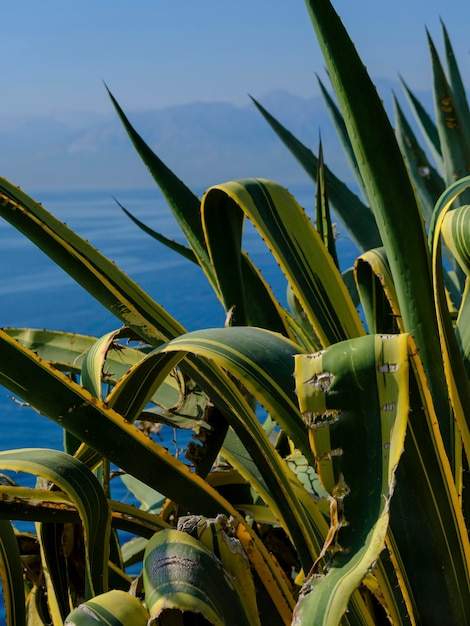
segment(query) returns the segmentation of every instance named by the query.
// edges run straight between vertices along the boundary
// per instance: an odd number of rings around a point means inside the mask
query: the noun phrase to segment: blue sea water
[[[224,326],[225,313],[199,268],[152,239],[130,221],[113,200],[113,195],[133,214],[156,231],[184,243],[179,227],[165,201],[156,188],[114,192],[88,190],[69,192],[30,192],[31,196],[112,260],[141,286],[188,330]],[[28,240],[7,223],[0,220],[0,327],[32,327],[89,334],[98,337],[121,326],[121,322],[100,305]],[[12,398],[9,391],[0,386],[0,417],[1,431],[0,450],[30,447],[62,449],[62,431],[57,425]],[[246,227],[245,247],[282,303],[285,299],[285,281],[265,245],[252,228]],[[313,214],[314,186],[304,185],[290,190],[309,213]],[[350,266],[356,250],[346,237],[340,237],[338,243],[342,268]],[[0,624],[2,619],[2,607],[0,602]]]

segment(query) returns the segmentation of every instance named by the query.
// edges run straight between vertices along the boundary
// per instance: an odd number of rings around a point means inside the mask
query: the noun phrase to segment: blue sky
[[[82,111],[111,112],[102,82],[106,81],[126,110],[158,108],[191,101],[225,101],[241,104],[248,103],[247,93],[260,97],[278,87],[306,97],[316,93],[315,72],[322,73],[324,66],[303,0],[239,0],[235,3],[222,0],[107,0],[82,0],[76,3],[59,0],[17,0],[3,4],[0,49],[2,61],[2,97],[0,101],[0,115],[59,115],[65,112]],[[335,0],[334,5],[347,27],[371,75],[395,78],[398,70],[416,90],[430,87],[431,75],[425,30],[427,26],[440,49],[441,43],[439,17],[446,22],[467,86],[469,73],[468,0],[391,0]]]

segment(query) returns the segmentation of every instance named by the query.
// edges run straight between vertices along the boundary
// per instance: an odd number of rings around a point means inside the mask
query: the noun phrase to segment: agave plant
[[[27,449],[0,452],[1,472],[22,471],[37,477],[36,487],[28,488],[4,479],[1,485],[0,566],[9,624],[279,624],[470,624],[470,542],[465,522],[470,442],[466,290],[455,318],[445,288],[440,235],[467,275],[468,206],[453,207],[470,183],[469,177],[455,182],[438,198],[427,233],[406,163],[386,113],[342,23],[328,0],[307,0],[307,5],[342,112],[342,117],[370,206],[350,204],[357,239],[364,251],[355,264],[356,292],[338,269],[328,204],[352,197],[319,159],[314,168],[317,186],[315,226],[293,197],[273,181],[253,179],[213,185],[200,200],[149,148],[111,97],[128,133],[180,223],[187,245],[172,242],[140,223],[150,234],[201,266],[228,316],[225,327],[188,332],[120,269],[23,192],[0,179],[0,215],[31,240],[118,318],[121,327],[99,338],[27,329],[0,329],[0,383],[65,430],[65,451]],[[280,304],[241,244],[245,217],[256,227],[285,276],[290,310]],[[186,461],[168,452],[148,424],[166,424],[193,432]],[[109,475],[118,471],[142,506],[129,506],[110,497]],[[35,536],[16,532],[11,521],[28,519],[36,522]],[[364,314],[360,317],[351,293],[359,296]],[[123,543],[121,530],[135,535]]]

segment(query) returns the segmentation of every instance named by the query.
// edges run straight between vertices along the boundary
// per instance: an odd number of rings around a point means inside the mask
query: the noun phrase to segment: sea
[[[155,230],[182,243],[186,243],[175,219],[158,188],[125,190],[26,191],[37,201],[120,267],[189,331],[204,328],[223,327],[226,313],[209,286],[200,268],[151,238],[134,224],[119,207],[115,199],[140,220]],[[0,327],[27,327],[80,333],[99,337],[121,326],[121,322],[99,304],[30,241],[5,221],[0,221]],[[0,450],[35,447],[63,449],[63,434],[61,428],[22,403],[20,398],[16,398],[6,389],[0,386]],[[244,246],[281,302],[285,305],[285,280],[265,244],[251,225],[246,224],[244,236]],[[295,185],[289,189],[313,220],[315,197],[314,185]],[[355,247],[339,228],[338,249],[342,270],[351,265],[356,255]],[[163,444],[170,448],[174,443],[174,434],[169,431]],[[124,487],[121,481],[115,498],[125,499]],[[4,618],[0,601],[0,625]],[[201,195],[204,189],[195,189]]]

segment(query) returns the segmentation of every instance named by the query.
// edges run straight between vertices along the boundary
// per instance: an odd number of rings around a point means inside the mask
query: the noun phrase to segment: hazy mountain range
[[[190,186],[206,186],[232,179],[255,176],[274,179],[285,185],[305,182],[309,179],[300,166],[274,134],[248,97],[246,106],[239,107],[224,103],[195,103],[139,112],[125,111],[137,131],[168,166]],[[58,118],[32,118],[19,121],[0,117],[0,174],[28,191],[43,189],[113,189],[148,187],[153,185],[152,179],[138,157],[110,103],[109,115],[100,115],[81,112]],[[307,99],[282,91],[275,91],[257,99],[304,143],[317,152],[320,130],[327,163],[341,178],[348,181],[351,177],[334,129],[321,96]],[[391,91],[400,92],[400,86],[389,81],[376,81],[386,105],[390,107]],[[418,94],[423,101],[432,107],[429,94]]]

